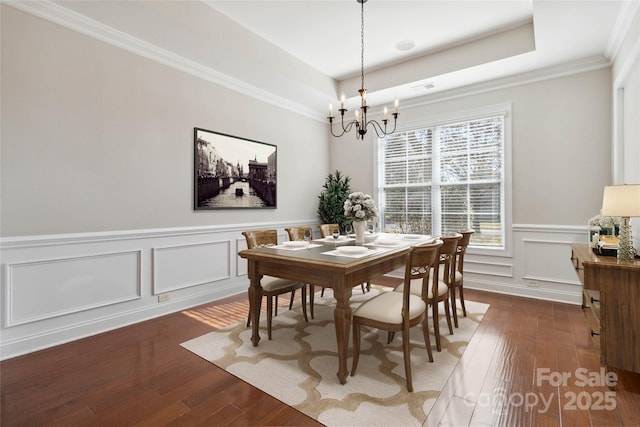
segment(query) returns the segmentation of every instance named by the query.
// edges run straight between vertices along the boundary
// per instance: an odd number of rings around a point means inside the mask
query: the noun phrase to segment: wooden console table
[[[592,334],[594,344],[600,355],[600,361],[604,366],[640,373],[640,260],[630,261],[618,261],[616,257],[595,255],[588,244],[571,244],[573,265],[583,286],[583,310]]]

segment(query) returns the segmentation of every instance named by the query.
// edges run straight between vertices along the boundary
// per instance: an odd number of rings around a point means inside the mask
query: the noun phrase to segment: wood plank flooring
[[[221,326],[245,319],[248,308],[245,293],[237,296],[49,349],[0,362],[0,426],[192,426],[201,425],[234,426],[276,425],[316,426],[317,422],[185,350],[179,344]],[[588,374],[599,373],[600,367],[580,307],[477,291],[467,289],[466,299],[492,304],[426,421],[427,426],[449,425],[538,426],[640,426],[640,375],[619,371],[616,387],[577,384],[576,369],[583,368]],[[539,378],[541,372],[573,375],[563,384],[555,384],[549,377]],[[395,279],[383,279],[376,283],[395,284]],[[281,298],[282,307],[289,302]]]

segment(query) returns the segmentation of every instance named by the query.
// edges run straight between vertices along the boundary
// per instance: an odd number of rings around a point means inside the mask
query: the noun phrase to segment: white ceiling
[[[405,1],[397,0],[369,0],[364,3],[365,69],[372,69],[419,56],[530,21],[533,16],[533,5],[531,0],[493,1],[468,0],[464,1],[450,0]],[[246,28],[266,39],[337,81],[360,73],[361,37],[361,4],[354,0],[243,1],[215,0],[204,0],[211,6]],[[401,51],[396,48],[397,43],[411,39],[416,46],[408,51]],[[605,31],[611,28],[604,25]]]
[[[219,83],[233,86],[240,91],[317,118],[326,116],[327,103],[336,101],[340,93],[346,93],[348,109],[355,104],[360,83],[360,4],[355,0],[237,0],[165,1],[61,0],[32,2],[3,0],[8,4],[125,48]],[[613,57],[631,11],[638,7],[640,0],[499,0],[369,0],[364,4],[365,36],[365,80],[370,106],[382,105],[398,98],[405,103],[412,98],[447,93],[466,87],[522,78],[537,78],[550,72],[560,74],[608,65]],[[396,44],[412,40],[416,47],[406,51],[397,50]]]
[[[496,1],[474,0],[369,0],[364,5],[365,65],[365,83],[370,82],[368,75],[405,61],[425,65],[424,76],[416,75],[407,76],[404,81],[390,78],[389,73],[383,75],[387,82],[376,81],[374,91],[380,95],[379,103],[388,102],[394,97],[405,99],[505,77],[573,63],[601,63],[612,59],[616,29],[625,16],[620,16],[632,2],[609,0],[590,1],[574,0],[502,0]],[[360,84],[361,50],[360,42],[361,6],[356,0],[312,1],[308,0],[278,1],[240,1],[206,0],[209,5],[243,26],[334,79],[348,81],[350,86],[339,88],[353,99]],[[502,32],[510,39],[508,31],[527,23],[532,23],[532,45],[530,49],[507,47],[511,54],[501,54],[468,64],[446,67],[439,73],[430,73],[428,67],[439,68],[425,59],[447,50],[463,47],[476,40]],[[406,40],[414,41],[415,47],[407,51],[398,50],[395,45]],[[370,98],[375,97],[370,84],[366,84]],[[469,50],[460,50],[460,55],[469,55]],[[432,89],[424,89],[424,84],[433,85]]]

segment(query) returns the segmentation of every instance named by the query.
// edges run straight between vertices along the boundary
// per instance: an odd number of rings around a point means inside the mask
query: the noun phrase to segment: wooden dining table
[[[319,245],[312,244],[310,248],[292,250],[281,246],[248,249],[238,252],[239,256],[248,260],[248,275],[250,282],[248,293],[252,323],[252,334],[251,338],[253,346],[258,346],[260,340],[259,325],[262,291],[260,279],[265,275],[294,280],[327,288],[332,288],[336,301],[334,316],[338,357],[338,368],[337,375],[341,384],[345,384],[348,375],[347,361],[352,313],[349,302],[353,287],[405,266],[407,256],[410,244],[399,244],[393,247],[370,247],[370,254],[360,257],[339,256],[325,253],[336,249],[336,245],[330,242],[322,241]],[[348,246],[354,242],[347,242]]]

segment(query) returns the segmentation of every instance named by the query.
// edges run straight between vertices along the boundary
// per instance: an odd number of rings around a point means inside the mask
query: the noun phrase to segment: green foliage
[[[342,175],[339,170],[333,174],[329,174],[324,183],[322,192],[319,196],[319,207],[317,212],[320,219],[321,223],[336,223],[340,225],[341,230],[344,230],[344,226],[351,222],[345,217],[343,205],[345,201],[350,193],[350,177],[346,175]]]

